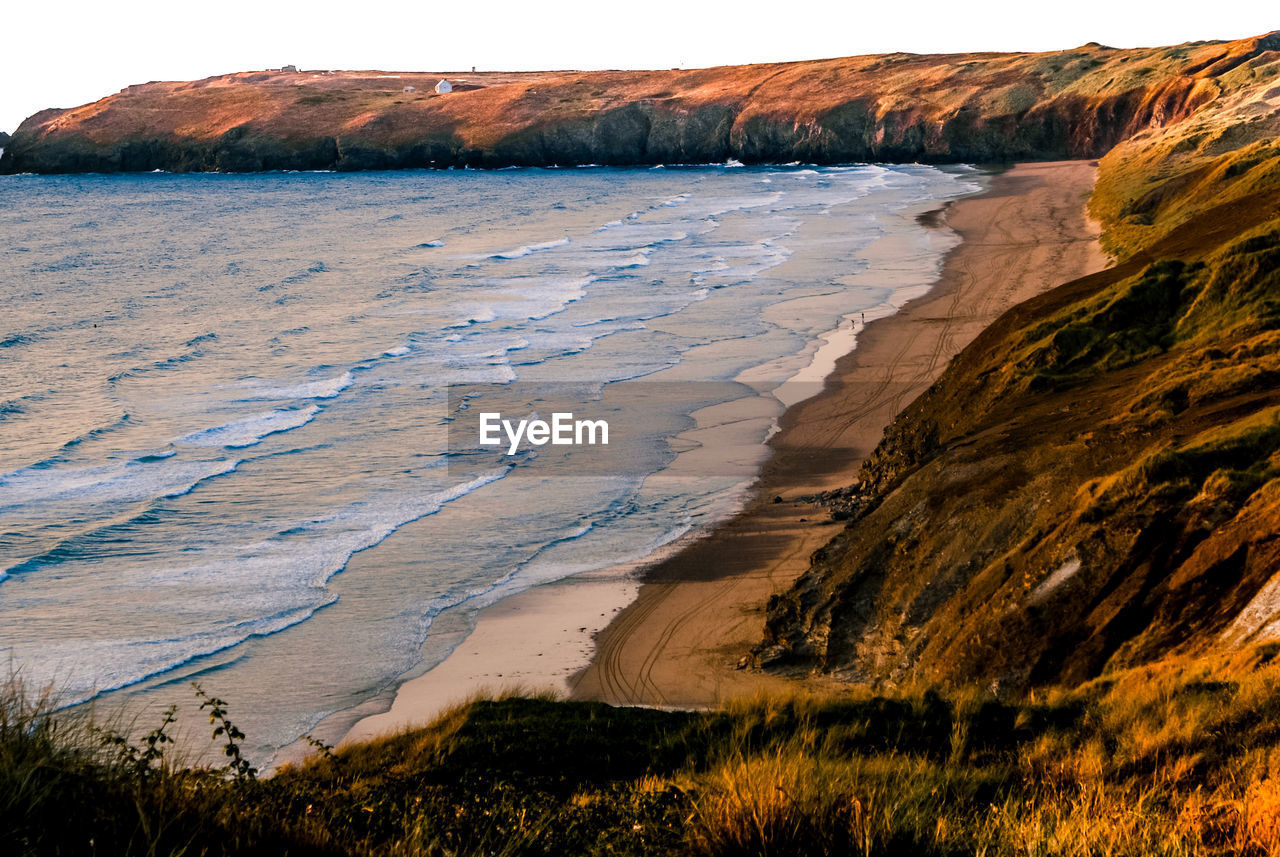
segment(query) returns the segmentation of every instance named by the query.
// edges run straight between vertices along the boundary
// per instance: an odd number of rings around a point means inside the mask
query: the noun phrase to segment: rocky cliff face
[[[1098,157],[1123,140],[1180,121],[1213,103],[1234,85],[1229,78],[1275,47],[1276,36],[1225,43],[1200,43],[1167,48],[1116,50],[1097,45],[1046,54],[887,55],[684,71],[499,74],[468,75],[446,96],[430,91],[441,75],[370,72],[271,72],[234,74],[195,82],[141,84],[81,108],[44,111],[23,122],[0,164],[0,170],[43,172],[165,170],[372,169],[416,167],[724,162],[974,161]]]
[[[138,86],[85,107],[42,112],[23,123],[0,160],[2,171],[232,170],[766,161],[989,161],[1105,155],[1091,205],[1118,266],[1011,310],[958,357],[939,381],[892,425],[856,485],[832,498],[833,511],[851,521],[791,591],[773,600],[757,661],[765,667],[818,670],[865,681],[993,681],[1016,686],[1085,678],[1115,666],[1280,638],[1280,120],[1280,36],[1240,41],[1121,51],[1093,45],[1053,54],[898,55],[691,71],[476,76],[448,96],[427,93],[439,75],[267,73]]]
[[[855,486],[831,499],[833,510],[851,520],[846,530],[814,557],[811,569],[791,591],[773,600],[758,660],[767,666],[812,669],[872,682],[984,680],[1014,687],[1085,679],[1115,667],[1280,639],[1280,139],[1280,58],[1273,39],[1261,51],[1214,80],[1216,94],[1197,111],[1172,114],[1121,142],[1103,159],[1091,209],[1105,223],[1104,243],[1121,261],[1114,268],[1059,288],[1008,313],[956,358],[938,382],[894,422]]]

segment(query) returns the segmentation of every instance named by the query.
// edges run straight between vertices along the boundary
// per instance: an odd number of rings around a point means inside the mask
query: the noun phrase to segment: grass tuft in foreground
[[[478,699],[448,712],[430,726],[335,751],[325,748],[307,763],[258,778],[235,750],[222,768],[183,766],[171,760],[167,715],[157,730],[132,740],[74,716],[49,714],[44,701],[27,702],[20,686],[9,687],[0,706],[0,854],[21,854],[694,855],[1249,855],[1280,853],[1280,648],[1269,645],[1229,659],[1171,662],[1109,675],[1076,688],[1005,701],[984,690],[746,698],[711,713],[667,712],[537,698]],[[220,746],[238,737],[225,704],[202,697]]]

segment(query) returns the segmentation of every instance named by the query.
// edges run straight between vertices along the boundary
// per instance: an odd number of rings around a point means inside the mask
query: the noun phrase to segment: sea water
[[[736,441],[759,454],[781,406],[783,384],[822,362],[824,336],[889,311],[927,287],[954,238],[917,222],[914,214],[977,189],[973,173],[918,165],[830,167],[514,170],[352,174],[17,176],[0,181],[0,653],[29,688],[51,686],[62,704],[157,706],[190,699],[191,679],[230,701],[259,761],[325,722],[333,730],[386,702],[398,681],[438,664],[466,634],[481,606],[539,583],[638,560],[732,512],[761,455],[682,479],[662,478],[694,446],[687,431],[728,398],[776,393],[762,419],[743,420]],[[641,381],[665,391],[618,417],[644,427],[647,452],[614,471],[544,475],[449,444],[450,385],[578,384],[604,400],[616,385]]]

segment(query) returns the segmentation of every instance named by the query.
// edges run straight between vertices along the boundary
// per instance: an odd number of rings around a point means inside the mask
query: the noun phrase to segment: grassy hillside
[[[1256,89],[1280,36],[1122,51],[1095,44],[1043,54],[884,55],[682,71],[491,73],[455,75],[456,91],[438,96],[432,89],[440,74],[369,72],[245,72],[190,82],[156,82],[134,86],[89,105],[39,113],[22,123],[0,162],[1,172],[53,172],[167,170],[349,169],[470,166],[741,162],[992,161],[1100,156],[1123,140],[1182,121],[1240,91]]]
[[[759,665],[799,674],[818,669],[851,681],[847,694],[743,701],[714,712],[667,712],[535,699],[482,700],[452,711],[430,727],[347,749],[262,779],[239,754],[239,736],[222,701],[202,699],[229,765],[214,771],[176,762],[164,723],[133,739],[25,701],[19,688],[0,695],[0,854],[773,855],[871,854],[1274,855],[1280,846],[1280,428],[1280,46],[1274,37],[1127,52],[1092,46],[1059,54],[868,58],[708,71],[514,77],[453,96],[413,95],[377,76],[239,75],[191,84],[150,84],[77,110],[40,114],[22,125],[2,163],[5,169],[259,168],[311,162],[341,166],[658,160],[1051,157],[1105,153],[1092,206],[1117,265],[1017,307],[984,332],[893,425],[855,484],[826,498],[847,529],[816,555],[809,573],[771,603]]]
[[[1006,688],[1075,681],[1175,654],[1199,654],[1275,638],[1280,630],[1280,585],[1271,579],[1280,568],[1280,177],[1280,62],[1273,51],[1233,68],[1220,82],[1230,89],[1198,114],[1122,142],[1103,158],[1091,209],[1104,225],[1103,243],[1120,262],[1108,271],[1059,288],[1005,315],[955,360],[937,384],[896,419],[857,484],[829,498],[834,513],[851,521],[792,591],[774,600],[760,662],[778,668],[818,669],[862,681],[997,682]]]
[[[894,854],[1271,855],[1280,847],[1280,786],[1276,783],[1280,674],[1275,645],[1237,657],[1121,672],[1077,687],[1004,703],[983,692],[906,691],[748,700],[711,713],[667,712],[535,699],[483,700],[454,709],[431,726],[316,758],[264,780],[238,770],[191,769],[170,762],[164,741],[128,746],[76,723],[22,710],[11,695],[0,707],[0,850],[7,854],[366,855],[846,855]]]

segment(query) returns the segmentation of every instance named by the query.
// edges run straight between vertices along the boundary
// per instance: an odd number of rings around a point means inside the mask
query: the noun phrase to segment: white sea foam
[[[354,383],[354,376],[349,370],[340,375],[332,378],[299,383],[295,385],[282,387],[268,387],[253,391],[245,400],[327,399],[336,397]]]
[[[951,193],[964,182],[926,167],[762,170],[703,169],[546,175],[540,171],[353,177],[338,183],[283,176],[279,190],[299,211],[286,232],[224,246],[221,237],[240,227],[231,178],[206,198],[200,187],[182,188],[183,200],[127,207],[119,258],[68,255],[41,218],[24,220],[23,243],[48,272],[33,270],[33,284],[83,338],[85,307],[99,321],[126,299],[145,309],[136,329],[187,333],[193,301],[224,320],[216,355],[157,377],[128,370],[156,359],[146,336],[95,353],[110,374],[122,373],[99,410],[137,409],[120,427],[54,451],[79,458],[76,467],[34,444],[15,462],[43,461],[20,479],[0,478],[0,531],[20,534],[23,597],[93,622],[103,639],[52,640],[46,652],[32,643],[17,598],[0,599],[0,654],[31,655],[31,673],[58,678],[58,664],[72,664],[82,689],[118,686],[299,622],[331,603],[310,629],[172,672],[137,693],[155,704],[190,671],[224,667],[227,679],[262,694],[243,703],[260,714],[262,744],[278,746],[334,708],[368,702],[368,690],[439,656],[452,637],[424,630],[437,613],[464,603],[466,611],[537,581],[644,556],[675,532],[713,520],[707,479],[666,494],[623,480],[574,479],[550,482],[522,476],[487,484],[362,563],[349,563],[353,551],[371,547],[485,459],[451,453],[438,409],[451,383],[607,381],[653,376],[661,380],[726,379],[754,366],[766,390],[804,366],[819,339],[854,308],[898,305],[900,268],[941,253],[938,244],[880,254],[895,263],[880,289],[846,285],[861,266],[856,256],[903,201]],[[281,281],[308,266],[320,245],[331,248],[344,276],[312,278],[285,310],[236,284]],[[351,656],[327,663],[320,690],[267,688],[279,670],[314,662],[313,644],[340,639]],[[147,235],[168,236],[179,222],[202,250],[192,255],[136,239],[139,210],[155,221]],[[184,282],[164,289],[135,274],[140,259],[157,271],[180,265]],[[634,423],[684,419],[674,402],[657,402]],[[360,210],[400,216],[356,233],[346,227]],[[229,474],[189,499],[152,503],[220,472]],[[260,441],[260,453],[233,475],[232,448]],[[349,564],[352,573],[336,604],[327,578]],[[32,416],[65,404],[51,386],[48,405],[23,399]],[[304,444],[261,440],[293,425]],[[12,349],[18,369],[42,349]],[[425,252],[444,241],[417,242],[447,234],[451,252]],[[0,425],[16,439],[23,415]],[[305,323],[306,336],[284,336],[281,329]],[[86,295],[62,282],[98,283]],[[415,544],[430,552],[430,563],[415,560]],[[178,434],[186,440],[165,451],[162,441]],[[295,427],[328,399],[323,415]]]
[[[514,322],[538,321],[562,311],[570,304],[581,299],[597,277],[527,276],[494,279],[485,281],[492,297],[486,302],[461,306],[466,320],[447,325],[446,329],[468,328],[474,325],[497,321]]]
[[[85,506],[134,503],[183,495],[205,479],[233,472],[239,461],[177,461],[167,458],[153,463],[135,460],[84,467],[26,468],[0,477],[0,511],[11,512],[19,509],[24,517],[34,515],[47,508],[67,508],[66,517],[82,514]],[[69,511],[72,506],[82,507],[79,513]]]
[[[352,505],[320,519],[301,521],[287,531],[293,536],[228,544],[226,538],[216,537],[188,549],[169,563],[154,563],[129,575],[128,587],[148,592],[153,603],[157,593],[173,592],[173,610],[188,610],[183,593],[194,590],[219,595],[225,610],[182,633],[160,638],[132,636],[127,629],[107,640],[46,640],[37,647],[17,646],[11,650],[34,675],[58,676],[62,704],[71,705],[106,691],[124,687],[193,660],[233,647],[253,636],[268,636],[296,624],[337,599],[324,585],[347,564],[355,553],[377,545],[406,524],[437,513],[446,505],[505,476],[506,467],[484,472],[469,480],[415,497],[386,496]]]
[[[475,591],[469,599],[473,607],[480,608],[490,605],[534,586],[601,569],[634,564],[651,557],[660,550],[676,542],[691,530],[692,526],[687,520],[678,525],[660,532],[628,550],[604,549],[594,557],[567,561],[562,554],[565,548],[590,536],[598,536],[602,542],[614,537],[593,526],[584,526],[545,546],[532,558],[489,587]]]
[[[191,433],[175,439],[175,442],[200,447],[242,448],[256,444],[269,435],[292,430],[311,422],[321,408],[314,404],[302,409],[277,410],[247,417],[215,427]]]
[[[494,321],[497,317],[496,311],[492,305],[472,305],[468,308],[465,304],[462,308],[464,316],[462,320],[446,325],[446,329],[462,328]]]
[[[493,254],[490,259],[510,260],[523,258],[537,252],[567,245],[571,242],[567,236],[562,238],[524,246],[510,250]]]
[[[651,263],[649,256],[643,252],[639,252],[628,257],[620,264],[617,267],[625,269],[631,268],[648,267]]]

